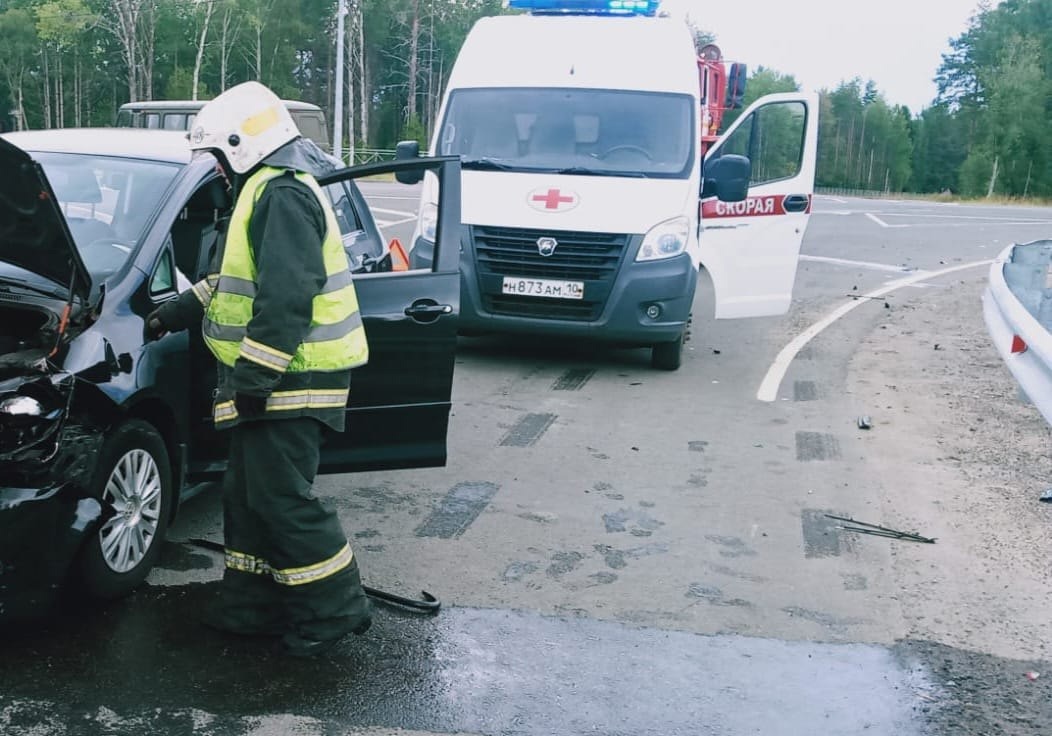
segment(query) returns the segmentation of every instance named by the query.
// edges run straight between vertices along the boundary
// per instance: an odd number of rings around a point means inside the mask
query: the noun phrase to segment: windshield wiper
[[[612,170],[598,170],[580,166],[573,166],[560,169],[555,169],[550,173],[572,175],[581,175],[615,177],[642,178],[648,178],[646,174],[636,171]]]
[[[481,157],[473,159],[462,159],[461,166],[464,169],[495,170],[500,170],[504,171],[514,169],[511,165],[499,159],[487,157]]]
[[[8,276],[0,275],[0,293],[9,293],[14,289],[20,291],[28,292],[52,298],[66,300],[68,297],[68,293],[60,287],[49,288],[44,286],[38,286],[22,279],[18,279]]]

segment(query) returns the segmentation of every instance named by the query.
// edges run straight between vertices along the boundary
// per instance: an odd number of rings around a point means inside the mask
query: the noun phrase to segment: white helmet
[[[214,149],[222,153],[235,173],[246,173],[275,151],[301,135],[290,114],[278,96],[265,86],[257,82],[248,82],[232,87],[204,105],[197,114],[189,136],[191,150]]]

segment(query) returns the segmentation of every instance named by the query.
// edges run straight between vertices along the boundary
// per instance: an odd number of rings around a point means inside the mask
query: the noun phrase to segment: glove
[[[176,301],[169,301],[162,305],[147,316],[144,323],[143,337],[145,342],[159,339],[171,331],[174,325],[173,321],[176,305]]]
[[[263,396],[258,396],[237,392],[234,397],[234,404],[240,418],[245,419],[257,418],[265,414],[267,397]]]

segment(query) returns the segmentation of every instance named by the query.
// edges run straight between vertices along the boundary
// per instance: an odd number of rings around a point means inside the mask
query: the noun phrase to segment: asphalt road
[[[9,734],[692,734],[1017,734],[1052,732],[1052,641],[1043,628],[1050,616],[1047,530],[1052,508],[1036,503],[1037,485],[1048,470],[1048,430],[1033,409],[1016,401],[1009,375],[988,345],[977,304],[990,260],[1007,244],[1051,235],[1052,210],[819,197],[803,247],[793,308],[784,318],[713,322],[708,288],[698,293],[694,331],[682,369],[672,374],[651,370],[648,352],[492,338],[460,340],[447,468],[320,478],[317,493],[340,512],[368,585],[412,595],[426,589],[444,602],[434,618],[379,606],[373,630],[317,662],[288,662],[264,642],[227,639],[201,628],[194,618],[221,576],[221,557],[187,540],[221,537],[220,509],[214,495],[193,499],[171,531],[160,566],[136,595],[99,610],[76,610],[4,637],[0,673],[0,733]],[[416,199],[395,184],[366,186],[385,236],[407,238]],[[846,531],[829,513],[938,538],[933,546]]]

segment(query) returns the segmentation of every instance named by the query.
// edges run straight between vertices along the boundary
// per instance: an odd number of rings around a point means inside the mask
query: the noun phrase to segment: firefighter
[[[312,493],[324,432],[342,431],[352,369],[368,361],[368,348],[338,224],[315,176],[333,168],[333,159],[302,137],[279,98],[262,84],[250,82],[229,89],[201,108],[188,136],[192,150],[213,152],[236,197],[216,271],[146,317],[147,340],[201,323],[205,341],[218,362],[219,377],[214,406],[215,427],[230,431],[230,457],[223,483],[225,568],[217,602],[204,613],[204,624],[233,634],[281,636],[285,651],[296,656],[313,656],[328,650],[349,633],[363,634],[371,624],[371,607],[362,586],[358,565],[335,513],[324,507]]]

